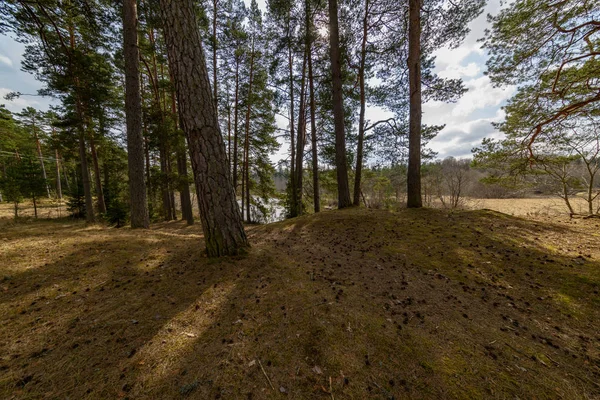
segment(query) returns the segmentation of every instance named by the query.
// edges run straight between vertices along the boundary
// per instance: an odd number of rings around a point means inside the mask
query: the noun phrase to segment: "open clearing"
[[[156,224],[148,232],[92,226],[63,219],[16,223],[0,219],[0,399],[108,399],[119,398],[142,399],[252,399],[275,398],[316,399],[448,399],[600,399],[600,226],[598,220],[527,220],[491,211],[403,210],[397,213],[350,208],[247,229],[253,246],[245,257],[210,260],[204,256],[200,226],[186,227],[183,222]]]

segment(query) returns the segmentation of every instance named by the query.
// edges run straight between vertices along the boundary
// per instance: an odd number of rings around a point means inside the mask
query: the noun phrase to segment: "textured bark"
[[[407,176],[407,207],[412,208],[417,208],[422,207],[421,188],[421,176],[420,172],[421,164],[421,122],[422,116],[421,93],[421,66],[420,62],[421,54],[421,46],[420,42],[421,34],[420,8],[421,4],[421,0],[409,0],[409,55],[408,59],[409,79],[410,103],[409,130],[409,156]]]
[[[214,101],[212,97],[200,33],[192,0],[160,0],[161,9],[166,43],[177,94],[182,126],[187,138],[196,185],[201,218],[208,256],[217,256],[237,254],[248,245],[234,191],[229,176],[225,146],[221,134]]]
[[[312,160],[313,178],[313,197],[314,211],[315,213],[320,212],[320,197],[319,182],[318,159],[316,127],[316,109],[314,93],[314,84],[312,62],[312,32],[313,24],[310,18],[310,12],[307,1],[305,5],[306,13],[306,28],[309,33],[307,36],[307,53],[308,75],[310,95],[310,107],[311,129]]]
[[[365,122],[366,97],[365,94],[365,75],[366,53],[366,47],[368,31],[368,22],[369,0],[365,0],[365,12],[363,22],[363,36],[361,46],[361,56],[359,70],[360,109],[358,138],[357,149],[357,154],[353,200],[353,206],[360,206],[361,182],[362,176],[364,136]]]
[[[338,12],[337,0],[329,0],[329,14],[330,54],[332,74],[332,86],[333,107],[335,134],[335,154],[338,190],[338,208],[344,208],[351,205],[347,169],[347,163],[345,137],[344,117],[341,70],[341,61],[339,41]]]
[[[125,61],[125,115],[127,127],[127,164],[129,179],[129,197],[131,216],[131,228],[150,228],[150,218],[148,212],[148,201],[146,191],[146,182],[144,178],[144,137],[142,133],[142,97],[140,85],[140,67],[137,26],[138,22],[136,0],[123,0],[123,50]],[[150,181],[150,166],[148,166],[148,181]]]

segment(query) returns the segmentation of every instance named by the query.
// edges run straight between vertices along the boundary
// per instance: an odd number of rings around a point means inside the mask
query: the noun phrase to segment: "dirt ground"
[[[316,399],[600,399],[600,221],[539,216],[535,219],[524,219],[492,211],[402,210],[396,213],[358,209],[322,213],[268,225],[247,227],[252,247],[245,257],[210,260],[203,255],[203,239],[199,225],[188,227],[182,222],[154,224],[148,231],[90,226],[67,219],[13,222],[7,218],[0,220],[0,399],[176,399],[260,399],[279,398]]]

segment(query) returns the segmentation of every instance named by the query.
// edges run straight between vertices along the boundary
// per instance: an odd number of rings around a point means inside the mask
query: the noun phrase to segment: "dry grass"
[[[542,217],[568,216],[569,212],[563,200],[557,197],[537,197],[535,198],[494,199],[470,199],[466,200],[466,206],[471,209],[488,209],[515,216]],[[587,215],[588,204],[582,197],[572,197],[571,203],[575,212],[583,215]]]
[[[209,260],[203,256],[200,226],[188,227],[179,222],[158,224],[147,232],[92,226],[65,220],[5,223],[0,230],[0,399],[70,398],[192,399],[261,399],[265,398],[328,399],[452,398],[591,399],[600,397],[600,310],[600,239],[597,220],[534,222],[490,211],[403,210],[397,213],[356,209],[323,213],[248,229],[253,246],[247,257]]]

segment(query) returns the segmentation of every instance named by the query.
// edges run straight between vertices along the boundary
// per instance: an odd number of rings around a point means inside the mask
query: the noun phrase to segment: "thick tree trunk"
[[[312,161],[313,177],[313,197],[314,211],[315,213],[320,212],[320,197],[319,182],[318,159],[316,128],[316,109],[314,93],[314,84],[312,64],[312,20],[309,20],[309,15],[308,0],[306,6],[307,32],[310,32],[307,36],[307,52],[308,73],[310,96],[310,106],[311,128]]]
[[[187,137],[195,180],[202,223],[208,256],[219,256],[236,254],[249,245],[245,234],[241,217],[229,175],[225,147],[219,126],[214,100],[212,96],[200,33],[192,0],[160,0],[165,39],[180,107],[181,124]]]
[[[102,214],[106,213],[106,207],[104,199],[103,188],[101,181],[101,177],[98,159],[95,144],[93,137],[93,133],[90,133],[90,142],[91,154],[93,163],[94,171],[94,176],[96,185],[96,189],[98,208],[98,212]]]
[[[363,22],[363,36],[361,46],[361,57],[359,69],[360,103],[359,127],[357,149],[357,153],[353,199],[353,206],[360,206],[361,181],[362,177],[363,155],[365,120],[366,99],[365,92],[365,75],[366,53],[366,47],[368,31],[368,22],[369,0],[365,0],[365,12]]]
[[[409,55],[408,59],[409,79],[410,103],[409,130],[409,156],[407,176],[407,207],[412,208],[418,208],[422,207],[421,187],[421,122],[422,116],[421,93],[421,66],[420,62],[421,54],[421,25],[420,10],[421,0],[409,0]]]
[[[144,139],[142,131],[142,104],[139,69],[139,55],[137,25],[138,21],[136,0],[123,0],[123,28],[125,75],[125,102],[127,137],[128,163],[128,173],[130,200],[131,228],[149,228],[149,216],[147,199],[146,184],[144,177]]]
[[[338,194],[338,208],[344,208],[351,205],[347,169],[347,163],[345,137],[343,101],[341,69],[341,59],[339,41],[338,12],[338,7],[337,0],[329,0],[330,60],[331,58],[333,107],[335,134],[335,157],[337,174]]]

